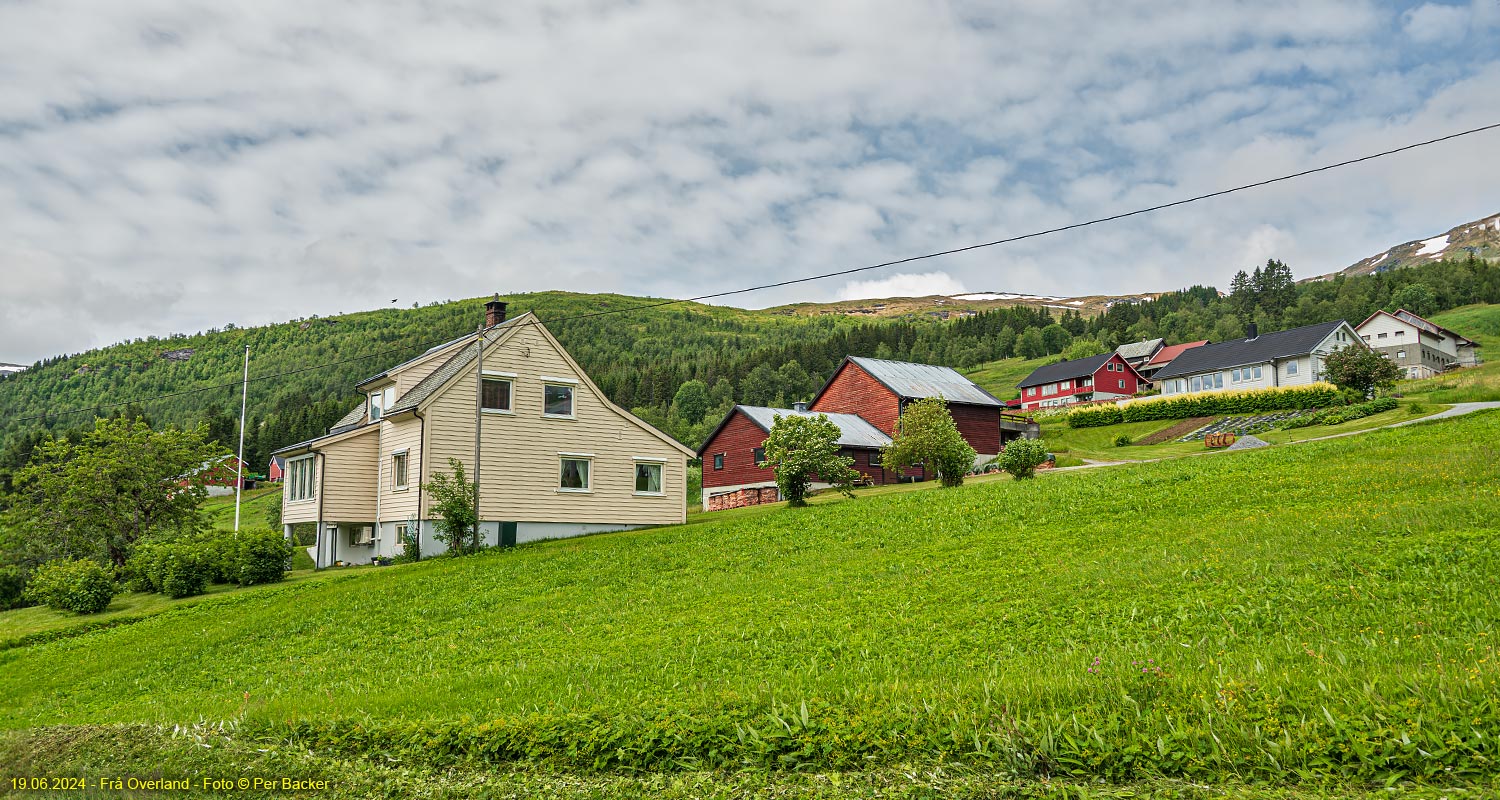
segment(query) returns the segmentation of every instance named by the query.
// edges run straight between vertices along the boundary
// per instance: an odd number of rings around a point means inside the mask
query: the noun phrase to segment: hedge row
[[[1321,382],[1310,385],[1250,390],[1207,392],[1162,396],[1113,407],[1107,406],[1077,409],[1067,416],[1068,426],[1075,428],[1094,427],[1125,422],[1183,419],[1204,416],[1251,414],[1291,409],[1319,408],[1337,404],[1339,400],[1339,390],[1331,384]]]
[[[225,533],[204,539],[151,544],[140,547],[127,566],[126,583],[132,590],[163,593],[175,599],[200,594],[209,583],[235,583],[243,586],[281,581],[290,567],[293,550],[280,533],[268,530],[242,532],[237,535]]]
[[[1282,429],[1289,429],[1307,427],[1315,425],[1335,425],[1395,409],[1398,403],[1394,398],[1384,397],[1367,402],[1328,410],[1317,414],[1300,416],[1285,420],[1277,425]]]

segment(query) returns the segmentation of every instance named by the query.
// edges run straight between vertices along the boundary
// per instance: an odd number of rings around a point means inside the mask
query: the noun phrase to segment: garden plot
[[[1272,430],[1280,421],[1317,413],[1317,410],[1289,410],[1278,412],[1245,416],[1225,417],[1202,427],[1181,438],[1179,442],[1203,441],[1208,434],[1223,433],[1232,433],[1240,436]]]

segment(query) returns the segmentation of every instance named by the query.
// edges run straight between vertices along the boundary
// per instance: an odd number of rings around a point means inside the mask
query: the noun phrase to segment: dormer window
[[[393,385],[380,391],[370,393],[368,397],[369,421],[373,423],[381,419],[385,410],[394,404],[394,395],[395,389]]]

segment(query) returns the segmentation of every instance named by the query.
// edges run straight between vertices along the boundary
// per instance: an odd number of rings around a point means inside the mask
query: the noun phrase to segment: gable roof
[[[839,446],[869,448],[879,448],[891,443],[890,437],[857,414],[809,411],[766,407],[735,405],[699,448],[697,454],[701,457],[715,438],[737,413],[741,413],[759,428],[769,432],[777,416],[825,417],[840,428]]]
[[[1276,332],[1261,334],[1254,339],[1240,338],[1202,346],[1185,351],[1154,376],[1155,380],[1271,361],[1276,359],[1309,354],[1319,344],[1337,329],[1348,324],[1343,319]]]
[[[1115,351],[1079,359],[1062,361],[1039,367],[1019,383],[1018,388],[1023,388],[1093,375],[1098,369],[1117,355]]]
[[[1404,309],[1399,309],[1394,312],[1387,312],[1383,310],[1377,310],[1356,327],[1356,331],[1378,316],[1384,315],[1418,328],[1440,338],[1451,337],[1455,339],[1455,346],[1479,346],[1475,342],[1450,329],[1445,328]]]
[[[357,405],[341,419],[333,424],[328,430],[329,434],[341,432],[365,424],[367,413],[364,401]]]
[[[465,334],[459,337],[427,349],[420,354],[372,376],[362,380],[355,384],[356,390],[361,390],[367,386],[391,375],[411,365],[424,360],[433,354],[472,338],[473,334]]]
[[[416,384],[399,398],[384,414],[391,415],[415,409],[467,366],[472,365],[479,351],[477,340],[460,349],[443,364]],[[526,312],[488,329],[484,332],[484,346],[489,347],[505,334],[517,327],[520,321],[532,315]],[[455,344],[450,342],[437,349]]]
[[[856,365],[903,399],[920,399],[941,397],[951,403],[997,407],[1004,406],[1003,402],[951,368],[917,363],[849,356],[844,361]],[[813,404],[824,394],[832,382],[832,378],[813,399]]]
[[[1187,350],[1209,344],[1209,340],[1200,340],[1200,341],[1184,343],[1164,347],[1160,350],[1147,362],[1147,366],[1165,365]]]
[[[1114,351],[1126,360],[1148,358],[1161,347],[1164,341],[1161,337],[1121,345]]]

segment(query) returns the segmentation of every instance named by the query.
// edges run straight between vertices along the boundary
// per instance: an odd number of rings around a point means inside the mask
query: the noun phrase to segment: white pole
[[[244,461],[244,445],[248,388],[248,364],[250,353],[250,346],[246,343],[244,354],[244,364],[242,380],[242,403],[240,419],[239,442],[236,470],[237,479],[236,490],[234,532],[238,532],[240,528],[241,504],[241,493],[244,481],[243,471]]]
[[[486,328],[481,324],[478,334],[475,378],[476,388],[475,425],[473,484],[473,504],[476,517],[476,526],[473,539],[477,545],[480,536],[481,524],[479,516],[480,508],[480,487],[482,431],[483,363]]]

